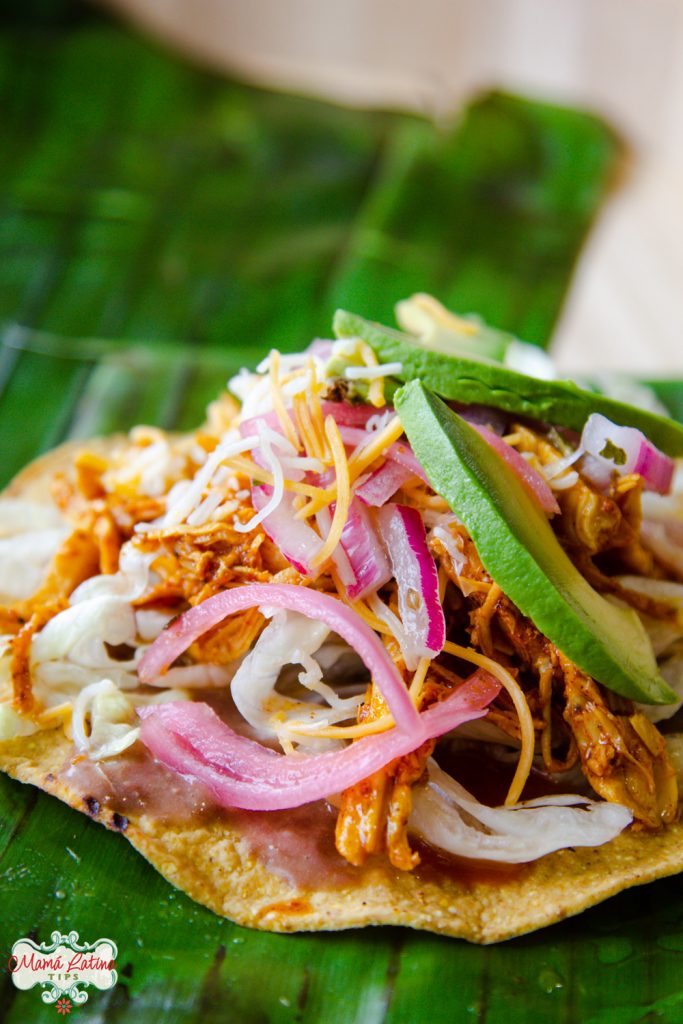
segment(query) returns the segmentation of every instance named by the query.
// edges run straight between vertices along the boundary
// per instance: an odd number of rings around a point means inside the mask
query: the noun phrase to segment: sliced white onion
[[[429,782],[413,790],[413,808],[409,822],[410,827],[432,845],[457,856],[513,864],[533,861],[553,851],[569,847],[593,847],[601,845],[616,837],[632,820],[631,812],[621,805],[588,799],[578,795],[558,795],[531,800],[509,807],[491,808],[480,803],[430,759],[429,766]]]
[[[175,612],[144,608],[137,609],[135,613],[137,633],[141,640],[150,642],[155,639],[166,626],[175,616]]]
[[[139,739],[140,727],[134,724],[134,710],[132,704],[110,679],[106,678],[87,686],[79,693],[73,705],[71,725],[74,743],[79,753],[87,753],[92,759],[97,760],[118,755]],[[90,717],[90,731],[86,734],[86,720]]]

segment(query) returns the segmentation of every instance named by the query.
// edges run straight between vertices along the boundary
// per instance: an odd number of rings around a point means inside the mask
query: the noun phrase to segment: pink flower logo
[[[65,1016],[71,1012],[72,1006],[71,1000],[66,998],[62,998],[57,1001],[56,1006],[57,1013],[63,1016]]]

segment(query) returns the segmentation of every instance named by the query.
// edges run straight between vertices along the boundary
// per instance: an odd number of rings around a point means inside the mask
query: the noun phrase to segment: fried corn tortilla
[[[371,858],[359,869],[346,865],[336,853],[331,840],[317,833],[304,852],[306,878],[302,881],[286,856],[281,864],[265,863],[253,838],[268,818],[275,822],[269,840],[281,833],[281,844],[294,843],[297,860],[306,828],[305,814],[296,816],[298,832],[281,828],[283,812],[223,812],[172,823],[139,807],[120,812],[116,806],[85,797],[81,787],[70,786],[64,771],[74,754],[73,746],[60,729],[51,729],[0,743],[0,769],[21,782],[32,784],[123,835],[168,881],[211,910],[242,925],[271,931],[334,930],[377,924],[406,925],[482,943],[498,942],[557,922],[626,889],[683,870],[683,823],[673,823],[654,833],[629,829],[602,847],[554,852],[532,863],[509,868],[448,864],[441,858],[427,859],[415,872],[399,871],[380,858]],[[65,446],[33,463],[17,477],[4,494],[48,503],[52,473],[68,465],[74,446]],[[112,443],[103,442],[102,452]]]

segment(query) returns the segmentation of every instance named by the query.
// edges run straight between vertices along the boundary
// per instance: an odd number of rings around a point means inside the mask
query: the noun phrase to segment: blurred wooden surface
[[[633,149],[633,168],[605,213],[584,256],[554,346],[561,369],[572,372],[619,367],[625,372],[655,375],[683,374],[683,4],[678,0],[558,0],[426,0],[414,5],[392,0],[184,0],[109,0],[110,5],[197,59],[255,80],[356,103],[418,110],[438,120],[458,109],[474,91],[495,86],[593,109],[611,122]]]

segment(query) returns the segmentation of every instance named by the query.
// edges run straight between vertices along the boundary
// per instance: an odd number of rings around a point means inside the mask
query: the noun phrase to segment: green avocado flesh
[[[517,607],[561,651],[582,670],[618,694],[640,702],[655,704],[674,703],[678,698],[660,676],[648,637],[635,611],[608,602],[592,588],[563,551],[545,515],[513,471],[468,424],[416,379],[395,394],[395,406],[408,438],[435,491],[443,497],[468,529],[485,569]]]
[[[484,404],[560,426],[568,427],[580,432],[591,413],[598,412],[620,425],[638,428],[659,448],[671,456],[683,455],[683,426],[663,417],[580,388],[571,381],[547,381],[528,376],[486,359],[469,357],[461,353],[449,355],[425,348],[409,335],[368,321],[354,314],[339,309],[334,317],[334,330],[338,338],[360,337],[370,345],[381,362],[400,362],[403,370],[398,376],[403,381],[420,380],[435,393],[446,399],[471,404]]]

